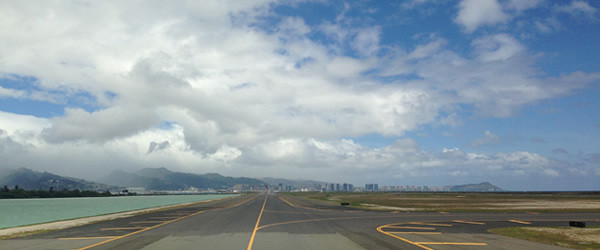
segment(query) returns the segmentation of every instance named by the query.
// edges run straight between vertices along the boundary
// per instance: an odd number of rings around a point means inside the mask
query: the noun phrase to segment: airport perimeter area
[[[0,249],[163,249],[167,248],[186,249],[208,248],[215,249],[444,249],[559,249],[564,247],[522,240],[490,233],[488,229],[514,227],[553,227],[568,226],[569,221],[585,221],[588,227],[600,226],[598,211],[540,212],[464,212],[428,211],[404,211],[394,210],[378,211],[359,209],[330,202],[309,199],[285,194],[261,193],[144,214],[42,233],[1,240]]]

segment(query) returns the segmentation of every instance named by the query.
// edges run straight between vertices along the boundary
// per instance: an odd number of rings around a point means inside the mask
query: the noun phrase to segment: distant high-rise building
[[[348,184],[347,183],[343,183],[343,191],[348,191]]]

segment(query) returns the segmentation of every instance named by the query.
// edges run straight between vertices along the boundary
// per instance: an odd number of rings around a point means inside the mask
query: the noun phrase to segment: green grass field
[[[542,228],[522,227],[513,227],[509,228],[502,228],[490,229],[489,231],[493,233],[511,237],[553,245],[577,249],[600,249],[600,228],[596,227],[588,228],[580,228],[562,227],[550,228],[546,227]]]

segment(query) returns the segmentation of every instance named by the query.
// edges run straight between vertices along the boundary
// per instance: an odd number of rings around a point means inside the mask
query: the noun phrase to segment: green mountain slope
[[[41,172],[35,171],[25,168],[21,168],[17,169],[11,169],[5,170],[5,172],[0,178],[0,187],[5,185],[12,189],[17,185],[22,189],[29,190],[47,190],[51,187],[55,190],[60,190],[64,189],[73,190],[75,189],[97,191],[103,192],[108,190],[113,191],[119,190],[119,187],[106,185],[104,184],[86,181],[86,180],[62,176],[46,172]]]
[[[148,190],[186,190],[191,188],[204,189],[225,189],[240,185],[248,187],[263,187],[265,183],[257,179],[241,177],[240,178],[228,177],[213,173],[201,175],[196,174],[171,171],[165,168],[146,168],[133,173],[129,173],[121,171],[113,171],[110,175],[103,179],[103,182],[121,186],[132,187],[143,187]]]

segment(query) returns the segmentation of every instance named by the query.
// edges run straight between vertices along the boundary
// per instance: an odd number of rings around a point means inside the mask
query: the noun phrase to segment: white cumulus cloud
[[[34,78],[29,90],[0,86],[0,99],[33,100],[64,104],[84,93],[86,106],[66,105],[64,114],[43,118],[0,111],[0,157],[6,165],[44,168],[62,174],[96,175],[117,168],[168,167],[174,170],[194,172],[217,172],[228,175],[259,177],[267,176],[309,178],[344,182],[383,179],[392,181],[391,176],[483,176],[491,171],[500,175],[545,175],[561,170],[555,161],[532,152],[474,153],[449,146],[442,153],[421,150],[418,142],[404,136],[425,126],[461,126],[465,107],[481,117],[508,117],[527,105],[566,95],[600,80],[599,73],[572,72],[557,76],[545,76],[536,63],[537,57],[512,34],[498,33],[475,37],[461,49],[453,43],[453,39],[438,34],[411,45],[388,43],[383,45],[387,26],[351,20],[349,3],[336,18],[316,24],[300,17],[285,17],[275,14],[271,1],[218,1],[184,2],[75,1],[32,3],[24,1],[2,1],[0,5],[0,75],[4,78],[14,75]],[[459,12],[454,21],[470,34],[479,28],[507,22],[511,17],[503,11],[501,3],[508,3],[506,9],[522,11],[537,6],[537,1],[518,2],[512,1],[466,0],[459,3]],[[370,134],[398,139],[393,143],[379,148],[368,147],[353,139]],[[498,136],[488,131],[483,136],[470,145],[476,147],[501,142]],[[419,5],[429,1],[412,1]]]
[[[586,2],[585,1],[573,0],[570,4],[566,5],[560,5],[556,7],[557,11],[566,13],[573,16],[583,16],[589,18],[594,18],[594,16],[597,12],[597,9],[591,6]]]
[[[471,33],[481,26],[490,25],[494,25],[498,23],[506,22],[511,17],[503,11],[500,3],[496,0],[462,0],[459,4],[459,11],[454,21],[463,27],[467,33]]]

